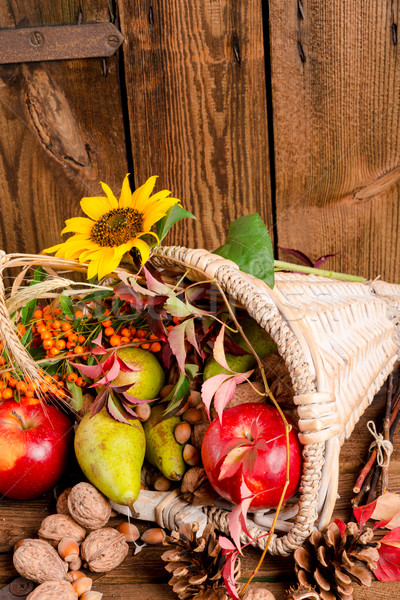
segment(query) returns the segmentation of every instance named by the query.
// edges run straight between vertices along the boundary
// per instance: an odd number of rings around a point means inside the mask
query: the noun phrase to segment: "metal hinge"
[[[0,30],[0,64],[20,63],[31,62],[100,57],[108,57],[114,54],[124,40],[120,31],[111,22],[64,26],[53,26],[17,29]]]

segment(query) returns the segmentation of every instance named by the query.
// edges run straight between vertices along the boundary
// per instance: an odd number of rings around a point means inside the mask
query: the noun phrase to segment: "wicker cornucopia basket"
[[[394,367],[400,352],[400,285],[377,282],[357,283],[340,281],[317,276],[292,273],[277,273],[273,291],[263,282],[240,271],[236,264],[204,250],[190,250],[179,247],[156,248],[150,260],[158,266],[189,271],[189,279],[217,281],[226,294],[242,305],[247,311],[273,338],[289,372],[293,388],[304,461],[298,503],[287,511],[288,518],[295,517],[285,525],[286,533],[281,537],[274,535],[268,549],[273,554],[287,555],[302,544],[316,525],[322,529],[330,520],[337,496],[339,455],[341,445],[350,435],[355,425]],[[38,367],[21,344],[9,316],[10,305],[14,310],[31,298],[33,287],[20,288],[25,269],[33,265],[46,265],[53,278],[49,283],[49,295],[68,282],[61,273],[70,270],[84,270],[84,265],[41,255],[0,255],[0,276],[7,267],[22,267],[21,275],[15,278],[11,296],[6,301],[3,282],[0,282],[0,333],[14,361],[34,378]],[[172,498],[164,494],[161,502],[153,498],[156,518],[163,524],[169,524],[162,510],[169,503],[168,513],[179,523],[179,510],[184,511],[184,505],[174,493]],[[222,531],[228,531],[227,511],[214,507],[204,509],[208,519],[213,520]],[[269,521],[256,514],[248,532],[257,537]],[[262,549],[265,545],[265,536],[255,543]],[[148,491],[143,504],[152,504]]]

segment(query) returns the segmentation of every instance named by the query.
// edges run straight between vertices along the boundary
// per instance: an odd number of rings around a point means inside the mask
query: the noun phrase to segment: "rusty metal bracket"
[[[26,598],[33,590],[35,586],[33,582],[21,577],[20,576],[8,585],[0,589],[0,600],[22,600]]]
[[[53,26],[30,28],[0,30],[0,64],[88,58],[97,57],[108,57],[114,54],[125,39],[120,32],[111,22],[64,26]]]

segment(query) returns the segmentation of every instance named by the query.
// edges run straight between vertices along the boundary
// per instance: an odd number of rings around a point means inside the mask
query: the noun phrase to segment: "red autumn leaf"
[[[237,446],[233,449],[226,455],[224,460],[221,466],[219,475],[217,479],[221,480],[227,477],[231,477],[242,467],[243,463],[243,458],[245,454],[249,452],[249,447],[246,443],[245,445]]]
[[[203,352],[199,348],[196,335],[195,328],[194,318],[193,318],[186,320],[186,333],[187,339],[191,345],[195,348],[196,352],[201,356],[203,356]]]
[[[339,519],[334,519],[335,524],[337,525],[340,531],[341,536],[342,538],[344,534],[346,529],[346,523],[345,523]]]
[[[329,254],[319,257],[314,263],[314,268],[318,268],[319,267],[324,263],[331,258],[335,257],[338,254],[336,253],[331,253],[333,254]]]
[[[400,527],[397,527],[390,531],[380,540],[381,544],[384,544],[397,547],[400,548]]]
[[[390,545],[384,544],[381,539],[381,545],[378,550],[379,554],[379,560],[377,564],[377,567],[373,572],[376,578],[381,581],[400,581],[400,548]]]
[[[241,545],[240,536],[243,530],[252,540],[252,537],[248,531],[246,520],[248,510],[252,501],[254,500],[255,494],[249,490],[243,478],[242,481],[240,491],[241,502],[233,509],[229,515],[229,532],[233,541],[240,553],[241,553]]]
[[[103,372],[103,368],[101,364],[99,363],[96,365],[88,366],[90,365],[79,364],[72,362],[75,368],[76,368],[84,375],[88,377],[93,380],[100,376]]]
[[[213,355],[218,364],[230,372],[233,372],[227,363],[225,354],[224,343],[225,328],[225,324],[223,324],[219,332],[214,344]]]
[[[216,390],[214,398],[214,405],[219,419],[221,423],[224,409],[233,397],[236,390],[237,384],[242,382],[244,378],[231,377],[223,383],[222,383],[220,387]]]
[[[225,586],[230,597],[236,600],[240,600],[238,592],[237,585],[235,581],[235,565],[239,555],[239,553],[236,549],[236,551],[231,551],[226,553],[226,561],[222,571],[222,575],[224,580]]]
[[[145,304],[143,295],[137,292],[129,285],[121,281],[114,289],[115,296],[120,299],[124,301],[129,303],[132,307],[136,308],[139,312],[143,311]]]
[[[178,325],[174,326],[171,330],[168,335],[168,341],[171,348],[172,352],[176,357],[181,372],[185,372],[186,349],[185,342],[185,338],[186,322],[183,322]]]
[[[202,400],[205,406],[209,420],[210,418],[210,411],[211,403],[215,393],[220,386],[224,382],[232,376],[228,374],[218,374],[206,380],[202,385],[201,392]]]
[[[371,517],[375,509],[377,500],[375,501],[369,504],[359,507],[354,508],[353,511],[355,517],[361,530],[364,525]]]

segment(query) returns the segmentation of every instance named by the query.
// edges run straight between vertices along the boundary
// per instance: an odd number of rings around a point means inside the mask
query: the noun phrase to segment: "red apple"
[[[11,400],[0,403],[0,494],[15,499],[30,499],[38,497],[50,489],[59,479],[65,468],[72,431],[72,423],[62,412],[53,406],[43,406],[39,403],[29,404],[17,403]]]
[[[281,416],[276,408],[267,404],[249,403],[236,406],[223,412],[222,426],[218,418],[212,422],[206,432],[202,445],[202,461],[208,478],[212,486],[220,496],[235,504],[239,504],[242,500],[241,493],[242,475],[249,490],[257,495],[251,503],[251,509],[276,508],[279,504],[286,478],[287,453],[285,429]],[[302,462],[301,447],[294,429],[289,434],[289,485],[285,494],[285,501],[297,491],[301,475]]]

